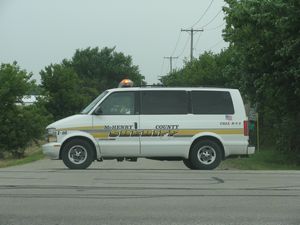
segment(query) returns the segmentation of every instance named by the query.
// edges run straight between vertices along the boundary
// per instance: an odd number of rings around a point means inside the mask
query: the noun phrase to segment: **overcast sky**
[[[204,32],[194,33],[194,56],[197,57],[206,50],[217,52],[228,45],[222,39],[222,30],[225,25],[223,20],[224,14],[220,10],[224,4],[224,0],[175,0],[41,0],[0,0],[0,63],[10,63],[16,60],[22,68],[34,73],[34,78],[39,80],[39,71],[51,63],[59,63],[65,58],[71,58],[76,49],[83,49],[87,47],[116,47],[116,51],[132,56],[134,64],[139,66],[141,74],[145,76],[148,83],[157,82],[159,76],[164,75],[169,71],[169,61],[162,57],[167,56],[180,56],[180,58],[173,61],[173,68],[182,68],[184,58],[189,59],[190,51],[190,36],[188,32],[180,32],[181,29],[190,29],[201,17],[203,18],[192,28],[201,29],[204,25]],[[211,7],[203,17],[205,11],[211,3]]]

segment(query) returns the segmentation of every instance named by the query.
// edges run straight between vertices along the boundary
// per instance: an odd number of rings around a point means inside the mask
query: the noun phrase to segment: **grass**
[[[298,170],[300,169],[300,165],[298,164],[297,166],[296,160],[290,155],[283,153],[284,152],[275,151],[274,148],[269,147],[263,147],[261,150],[248,158],[244,158],[228,159],[224,161],[223,162],[221,166],[222,169],[229,169],[252,170]]]
[[[25,157],[21,159],[6,158],[7,159],[0,159],[0,168],[8,167],[13,166],[25,164],[39,160],[44,158],[44,156],[41,150],[41,147],[39,146],[33,146],[26,149],[25,153]]]

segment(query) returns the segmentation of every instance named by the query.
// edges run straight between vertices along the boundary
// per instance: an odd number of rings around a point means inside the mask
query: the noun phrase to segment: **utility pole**
[[[193,36],[194,32],[203,32],[203,29],[196,29],[190,28],[192,29],[181,29],[181,31],[190,32],[191,34],[191,42],[190,57],[191,62],[193,59]]]
[[[172,66],[172,61],[173,59],[177,59],[179,57],[174,57],[170,56],[168,57],[164,57],[165,59],[169,59],[170,61],[170,73],[173,71]]]

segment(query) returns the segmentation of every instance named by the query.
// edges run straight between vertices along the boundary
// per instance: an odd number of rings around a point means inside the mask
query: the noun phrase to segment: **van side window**
[[[109,95],[99,107],[100,110],[102,115],[134,115],[135,111],[135,93],[133,92],[117,92]]]
[[[141,94],[141,114],[155,115],[158,114],[187,114],[188,112],[188,95],[186,91],[142,91]]]
[[[194,114],[234,114],[234,109],[233,104],[230,93],[229,92],[221,91],[192,91],[191,95],[192,99],[192,109]]]

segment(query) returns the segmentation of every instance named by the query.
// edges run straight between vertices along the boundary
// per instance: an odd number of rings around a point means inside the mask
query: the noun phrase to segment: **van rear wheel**
[[[94,153],[93,146],[88,142],[84,140],[80,139],[73,139],[65,144],[62,150],[62,159],[64,163],[68,168],[73,169],[85,169],[89,167],[93,161],[94,159]]]
[[[209,140],[203,140],[199,141],[194,145],[190,151],[189,157],[189,161],[192,169],[206,170],[210,170],[214,169],[219,166],[219,165],[221,161],[221,147],[216,142]]]

